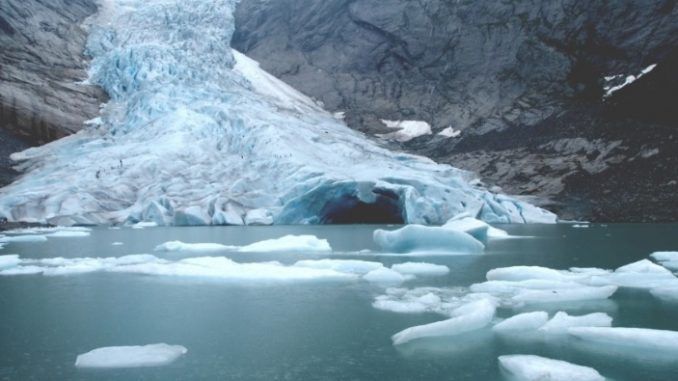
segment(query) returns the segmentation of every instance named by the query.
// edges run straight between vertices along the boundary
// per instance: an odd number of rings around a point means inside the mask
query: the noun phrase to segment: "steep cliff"
[[[675,57],[678,52],[678,8],[675,0],[628,0],[595,2],[570,0],[544,2],[524,0],[513,1],[297,0],[242,0],[237,11],[234,47],[261,61],[263,67],[304,92],[322,101],[331,110],[345,112],[346,121],[354,128],[375,134],[388,131],[380,120],[423,120],[430,124],[434,133],[393,145],[480,173],[485,181],[526,196],[560,211],[565,217],[604,220],[669,220],[676,219],[675,170],[677,113]],[[456,138],[436,134],[444,130],[461,132]],[[641,78],[620,89],[630,75]]]
[[[80,24],[96,10],[95,0],[3,0],[0,4],[0,128],[4,130],[2,134],[2,175],[0,179],[4,185],[11,177],[11,170],[6,165],[6,153],[24,149],[27,144],[41,144],[80,130],[84,122],[98,114],[99,106],[106,96],[98,87],[81,84],[86,77],[87,60],[83,53],[87,35]]]

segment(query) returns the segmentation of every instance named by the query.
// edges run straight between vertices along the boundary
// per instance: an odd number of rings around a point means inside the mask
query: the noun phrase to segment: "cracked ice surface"
[[[0,215],[12,220],[47,222],[59,225],[152,222],[160,225],[332,223],[332,215],[364,203],[384,206],[402,222],[440,224],[463,211],[489,222],[554,222],[556,216],[528,204],[470,186],[468,173],[421,157],[391,152],[353,131],[302,94],[260,69],[256,62],[230,49],[229,43],[234,27],[234,0],[168,0],[160,2],[137,0],[108,0],[91,23],[87,50],[93,57],[89,81],[102,87],[112,98],[103,108],[99,123],[92,123],[75,135],[12,155],[26,174],[0,192]]]

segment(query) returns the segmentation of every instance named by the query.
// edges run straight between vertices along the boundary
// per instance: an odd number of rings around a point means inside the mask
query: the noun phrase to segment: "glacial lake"
[[[678,379],[678,361],[659,360],[654,353],[616,354],[615,349],[601,345],[583,346],[568,337],[536,342],[504,339],[494,334],[489,328],[453,337],[418,340],[398,346],[392,345],[391,336],[405,328],[445,319],[434,313],[404,314],[376,309],[372,305],[375,297],[384,293],[386,287],[361,280],[347,281],[328,280],[235,282],[214,279],[110,272],[96,272],[58,276],[30,275],[0,276],[0,380],[456,380],[483,381],[504,380],[496,357],[506,354],[534,354],[592,367],[614,381],[670,381]],[[225,256],[237,262],[279,261],[287,266],[303,259],[358,259],[392,264],[410,261],[447,265],[451,270],[448,275],[419,277],[397,287],[465,287],[485,280],[485,273],[492,268],[519,265],[536,265],[559,269],[574,267],[600,267],[610,269],[648,257],[652,251],[678,250],[678,224],[618,224],[575,228],[570,225],[510,225],[501,227],[519,238],[490,241],[484,255],[407,257],[379,255],[371,234],[378,226],[180,227],[133,229],[94,228],[88,237],[50,238],[45,242],[7,243],[0,255],[19,254],[21,258],[119,257],[130,254],[147,253],[174,261],[190,256]],[[603,311],[614,318],[613,326],[678,330],[678,304],[658,300],[644,290],[621,289],[608,300],[581,304],[565,311],[575,314]],[[99,347],[164,343],[186,346],[188,353],[170,365],[152,368],[82,370],[73,366],[77,355]],[[207,253],[153,252],[157,244],[174,240],[242,245],[289,234],[311,234],[328,240],[334,251],[330,254],[289,252],[267,253]],[[563,307],[555,303],[530,308],[555,312]],[[508,317],[516,312],[500,308],[496,318]]]

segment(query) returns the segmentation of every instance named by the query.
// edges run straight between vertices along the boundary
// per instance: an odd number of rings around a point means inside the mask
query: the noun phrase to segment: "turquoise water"
[[[678,364],[651,353],[619,357],[613,348],[585,346],[562,339],[551,342],[520,342],[498,339],[489,329],[455,337],[417,341],[394,348],[389,337],[406,327],[441,320],[441,316],[432,314],[400,314],[374,309],[370,303],[385,289],[363,281],[242,284],[196,279],[109,273],[93,273],[58,277],[35,275],[0,277],[0,380],[204,380],[504,380],[497,366],[497,355],[514,353],[537,354],[595,367],[601,374],[617,381],[678,380]],[[649,225],[595,225],[585,230],[566,226],[505,226],[506,231],[525,238],[490,242],[484,256],[438,256],[419,258],[344,253],[368,249],[376,251],[370,235],[376,226],[241,227],[156,228],[110,230],[106,228],[95,229],[88,238],[51,238],[48,242],[7,244],[0,254],[20,254],[22,258],[119,256],[137,253],[153,253],[153,248],[164,241],[211,242],[240,245],[288,234],[312,234],[328,239],[337,254],[329,255],[290,253],[223,253],[238,262],[277,260],[289,265],[300,259],[357,258],[390,264],[412,260],[448,265],[452,271],[445,277],[421,277],[402,286],[465,286],[484,280],[485,273],[492,268],[515,265],[537,265],[559,268],[591,266],[613,268],[648,256],[651,251],[678,249],[678,225]],[[678,305],[658,301],[645,291],[620,290],[608,301],[578,305],[571,313],[606,312],[614,318],[613,325],[678,330]],[[86,370],[74,368],[75,356],[100,346],[138,345],[160,342],[187,346],[188,353],[173,364],[157,368]],[[180,253],[154,254],[171,259],[185,257]],[[508,316],[512,311],[498,310],[498,317]],[[548,310],[555,311],[564,306],[549,306]],[[124,242],[123,246],[111,246],[114,241]]]

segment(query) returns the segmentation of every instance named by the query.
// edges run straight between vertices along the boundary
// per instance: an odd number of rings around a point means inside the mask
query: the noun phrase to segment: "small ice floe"
[[[402,283],[406,281],[415,278],[411,275],[404,275],[398,272],[388,268],[383,267],[371,271],[364,275],[363,274],[363,279],[369,282],[374,283],[390,285],[396,285]]]
[[[54,226],[52,227],[37,227],[21,228],[13,229],[5,231],[6,234],[26,235],[27,234],[47,234],[59,232],[90,232],[92,228],[77,226]]]
[[[223,251],[234,250],[237,246],[232,246],[215,243],[187,243],[180,241],[176,240],[166,242],[155,247],[154,251],[173,252],[179,251],[190,252],[208,252]]]
[[[456,216],[447,221],[442,227],[447,229],[464,232],[469,234],[481,241],[486,241],[488,238],[493,239],[509,238],[510,236],[506,231],[493,227],[485,222],[472,217],[466,213],[461,214]]]
[[[135,229],[142,229],[152,227],[156,227],[158,226],[157,222],[149,221],[141,221],[131,225],[132,228]]]
[[[441,254],[445,255],[466,254],[482,254],[484,249],[484,245],[468,233],[439,227],[434,227],[418,225],[408,225],[404,227],[393,231],[388,231],[380,229],[376,230],[373,235],[374,241],[382,250],[389,252],[415,254]]]
[[[448,138],[455,138],[461,135],[461,130],[455,130],[453,127],[449,126],[448,127],[442,130],[437,135],[442,136]]]
[[[359,260],[322,259],[321,259],[319,260],[301,260],[296,262],[293,266],[297,267],[332,270],[344,273],[347,273],[359,275],[364,275],[374,270],[383,268],[384,267],[380,262],[376,262]]]
[[[391,266],[391,269],[400,273],[404,275],[427,276],[435,276],[444,275],[448,274],[450,270],[447,266],[428,263],[422,262],[407,262],[399,264],[395,264]]]
[[[386,289],[385,294],[377,296],[372,304],[373,307],[377,309],[397,313],[422,313],[427,312],[436,313],[450,317],[452,311],[461,306],[468,303],[487,298],[488,296],[484,294],[469,294],[465,289],[456,288],[419,287],[414,289],[398,288],[390,288]]]
[[[678,271],[678,252],[674,251],[658,251],[660,252],[655,252],[650,255],[654,260],[658,262],[664,267],[672,271]]]
[[[185,243],[181,241],[169,241],[157,246],[154,251],[163,251],[172,252],[176,251],[193,252],[227,251],[250,252],[281,252],[285,251],[306,252],[329,252],[332,250],[327,240],[318,238],[312,235],[287,235],[282,237],[274,239],[269,239],[242,246],[225,245],[216,243]]]
[[[544,303],[574,302],[595,300],[608,299],[617,291],[617,286],[609,286],[593,287],[583,286],[570,289],[532,290],[521,290],[512,298],[515,302],[527,304]]]
[[[79,238],[91,236],[89,231],[77,231],[61,230],[48,234],[47,233],[47,237],[54,238]]]
[[[20,264],[21,260],[20,261],[19,255],[13,254],[9,255],[4,255],[0,256],[0,270],[7,268],[14,267]]]
[[[589,283],[592,285],[614,285],[622,287],[646,289],[678,285],[678,279],[669,270],[646,259],[644,259],[618,268],[613,273],[591,277]]]
[[[573,223],[572,228],[588,228],[591,226],[588,224],[574,224]]]
[[[578,327],[610,327],[612,323],[612,318],[605,313],[599,312],[576,316],[570,315],[563,311],[559,311],[547,322],[539,328],[539,331],[551,334],[565,334],[569,328]]]
[[[533,312],[528,312],[515,315],[494,325],[492,329],[498,333],[508,333],[534,331],[546,324],[548,320],[548,316],[547,312],[541,311],[535,311]]]
[[[569,334],[582,340],[598,344],[607,345],[640,351],[664,351],[672,353],[678,353],[678,332],[674,331],[639,328],[607,327],[575,327],[567,329]]]
[[[83,354],[78,355],[74,366],[80,368],[120,368],[151,367],[167,365],[175,361],[188,352],[186,348],[180,345],[170,345],[163,343],[140,346],[115,346],[98,348]]]
[[[601,376],[595,369],[558,360],[532,355],[507,355],[499,357],[500,368],[512,378],[517,381],[605,381],[605,377]]]
[[[289,251],[320,252],[330,252],[332,249],[328,241],[312,235],[287,235],[282,237],[274,239],[270,239],[257,242],[237,248],[239,252],[266,252]]]
[[[678,302],[678,284],[673,286],[668,286],[652,288],[650,292],[653,296],[659,299],[670,302]]]
[[[31,234],[27,235],[2,236],[0,236],[0,243],[18,243],[39,242],[43,242],[47,241],[47,237],[44,235],[36,235]]]
[[[117,242],[112,242],[111,245],[114,246],[120,246],[124,245],[124,243],[119,241],[115,241]]]
[[[492,298],[488,298],[472,302],[462,306],[452,311],[452,318],[428,324],[411,327],[399,332],[392,336],[393,345],[401,345],[413,340],[432,337],[453,336],[468,332],[477,330],[485,327],[491,322],[494,317],[496,309],[496,303]]]

